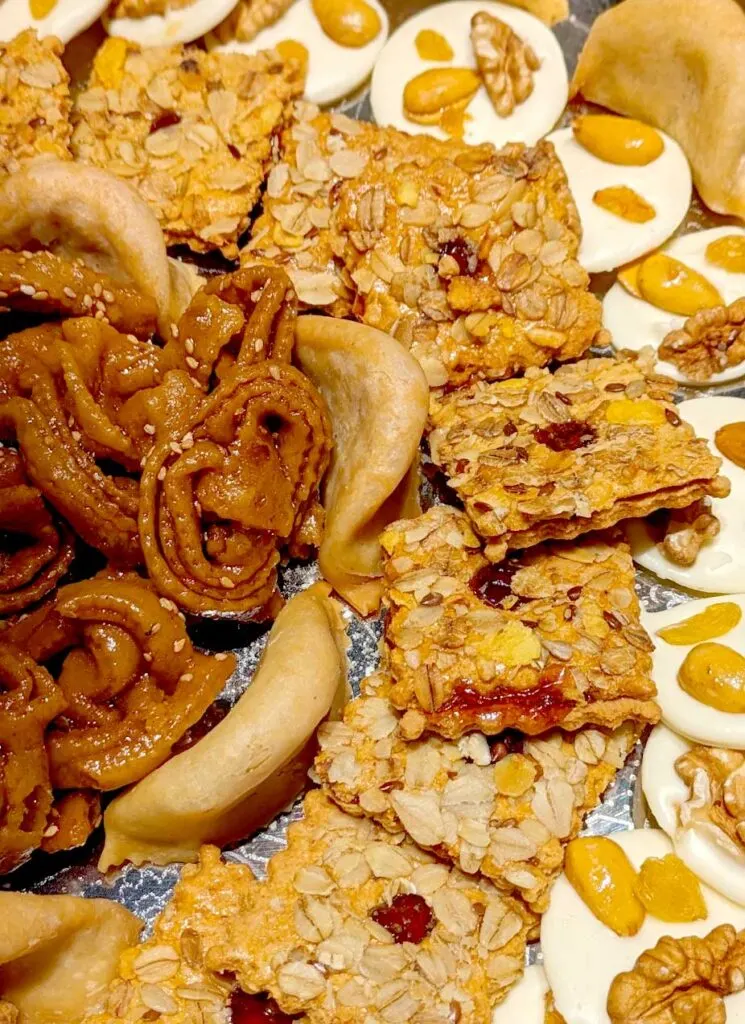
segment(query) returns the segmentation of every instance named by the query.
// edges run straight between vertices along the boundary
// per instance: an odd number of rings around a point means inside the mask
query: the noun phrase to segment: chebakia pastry
[[[78,1024],[105,995],[109,985],[116,976],[119,958],[123,951],[136,942],[142,925],[136,916],[110,899],[87,899],[64,895],[44,896],[4,891],[0,895],[0,1021],[23,1024]]]
[[[329,598],[327,585],[318,584],[294,597],[279,614],[269,637],[267,648],[251,685],[227,716],[192,748],[176,756],[110,805],[105,814],[106,843],[98,866],[102,871],[126,861],[165,863],[195,859],[202,842],[232,842],[253,832],[296,796],[303,785],[303,774],[294,770],[293,761],[303,751],[318,725],[338,699],[345,699],[346,677],[345,633],[338,607]]]
[[[418,513],[418,475],[415,463],[427,416],[429,396],[427,382],[417,362],[393,338],[373,328],[328,318],[307,316],[298,319],[296,355],[300,366],[321,392],[328,405],[333,426],[334,452],[324,490],[326,527],[319,553],[320,570],[341,596],[364,615],[377,610],[382,592],[382,568],[379,536],[381,529],[396,519]]]
[[[231,15],[217,28],[214,39],[208,38],[208,46],[217,45],[218,49],[251,55],[271,49],[283,58],[297,61],[305,73],[305,96],[314,103],[331,104],[347,96],[367,79],[376,64],[388,35],[388,14],[385,5],[378,0],[242,0]]]
[[[40,39],[53,37],[66,43],[93,24],[106,8],[108,0],[45,0],[3,0],[2,15],[0,22],[0,42],[11,41],[20,33],[30,30],[35,32]]]
[[[572,84],[573,92],[595,103],[662,128],[681,144],[691,164],[695,183],[705,202],[714,212],[745,216],[745,167],[742,160],[745,138],[742,99],[745,89],[745,14],[736,0],[626,0],[601,15],[593,25],[578,64]]]
[[[164,239],[156,218],[142,198],[123,181],[95,167],[84,167],[70,162],[49,159],[30,163],[0,183],[0,247],[18,250],[40,247],[69,261],[77,259],[92,269],[154,301],[157,306],[161,335],[168,339],[172,320],[170,272]]]

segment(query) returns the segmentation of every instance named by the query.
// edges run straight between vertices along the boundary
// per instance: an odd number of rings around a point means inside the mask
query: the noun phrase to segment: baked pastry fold
[[[571,539],[591,530],[609,528],[625,518],[645,516],[659,508],[682,508],[707,495],[722,497],[729,492],[729,481],[717,475],[722,462],[679,416],[674,405],[674,381],[654,375],[648,361],[630,362],[594,358],[558,368],[555,373],[532,370],[522,379],[487,385],[478,383],[432,398],[430,445],[433,461],[445,471],[478,533],[485,539],[487,558],[499,563],[508,550],[527,548],[546,539]]]
[[[493,737],[510,728],[535,737],[557,726],[573,731],[587,724],[612,730],[627,721],[653,723],[660,719],[651,674],[651,641],[639,623],[640,610],[634,587],[634,571],[628,546],[618,535],[590,535],[574,543],[540,546],[494,567],[487,560],[465,514],[446,506],[436,506],[420,518],[393,524],[383,535],[387,617],[384,635],[384,667],[392,677],[383,694],[405,715],[401,726],[407,739],[416,739],[428,731],[455,739],[475,729]]]
[[[625,723],[614,730],[585,727],[572,734],[554,730],[530,739],[513,732],[489,739],[481,732],[470,733],[457,742],[433,736],[410,742],[402,733],[401,716],[385,696],[392,684],[383,672],[364,681],[361,698],[347,705],[342,721],[324,723],[319,731],[320,750],[313,767],[330,797],[349,814],[372,818],[394,834],[403,828],[415,843],[458,865],[466,874],[482,873],[502,891],[522,897],[537,914],[546,911],[550,886],[561,870],[565,845],[579,833],[587,813],[596,806],[641,733],[640,723]]]
[[[572,83],[572,92],[617,112],[656,125],[677,140],[691,163],[695,185],[708,207],[718,213],[745,217],[745,118],[743,112],[745,89],[745,14],[736,0],[625,0],[599,16],[593,24],[581,54]]]
[[[337,605],[329,599],[327,586],[318,584],[292,598],[279,615],[268,638],[268,645],[251,685],[228,715],[190,749],[178,754],[110,805],[105,814],[106,843],[98,866],[102,872],[125,861],[163,863],[196,859],[201,844],[208,841],[223,844],[249,835],[294,799],[303,787],[312,752],[306,749],[319,723],[334,705],[346,698],[346,663],[344,627]]]
[[[360,324],[323,317],[302,316],[297,323],[296,357],[299,365],[325,398],[333,426],[334,450],[324,488],[325,532],[319,551],[319,564],[325,579],[363,616],[378,609],[383,588],[380,531],[392,521],[418,513],[418,448],[427,418],[429,394],[425,379],[416,361],[391,336]]]
[[[105,997],[108,986],[116,976],[119,957],[123,950],[135,943],[142,925],[138,918],[124,907],[109,899],[92,899],[63,895],[34,895],[29,893],[2,891],[0,897],[0,1019],[14,1021],[11,1009],[19,1013],[22,1024],[80,1024],[94,1006]],[[3,1008],[8,1008],[9,1017],[2,1017]]]

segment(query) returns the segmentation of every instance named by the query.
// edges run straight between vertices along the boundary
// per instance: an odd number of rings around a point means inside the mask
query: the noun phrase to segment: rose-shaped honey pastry
[[[143,339],[148,338],[155,332],[157,324],[157,308],[154,302],[131,288],[118,284],[110,278],[88,268],[78,261],[73,262],[47,251],[17,253],[0,249],[0,313],[10,310],[67,317],[95,316],[119,330]]]
[[[304,375],[290,365],[266,362],[234,369],[204,403],[199,414],[180,443],[162,441],[154,447],[145,464],[141,480],[139,522],[142,547],[148,572],[159,592],[175,601],[182,608],[197,615],[228,614],[269,617],[277,612],[276,569],[282,547],[300,556],[320,540],[320,509],[315,495],[329,462],[331,429],[324,401]]]
[[[181,617],[167,599],[160,599],[149,584],[133,575],[116,578],[99,578],[61,588],[54,605],[54,613],[76,629],[77,637],[72,646],[67,642],[58,653],[66,652],[57,682],[68,704],[64,714],[57,718],[46,736],[54,788],[118,789],[139,779],[167,759],[175,742],[200,719],[224,685],[235,665],[232,656],[207,656],[194,651]]]
[[[65,703],[63,695],[48,672],[20,649],[3,641],[0,646],[0,806],[2,813],[0,820],[0,873],[8,872],[25,861],[41,843],[52,801],[48,761],[44,741],[44,732],[50,721],[63,710]]]
[[[206,386],[214,375],[221,380],[234,365],[244,366],[270,359],[276,362],[289,362],[292,354],[297,313],[297,300],[290,279],[281,268],[257,265],[212,280],[196,295],[179,323],[179,337],[186,353],[188,363],[198,380]]]
[[[92,790],[74,790],[56,794],[48,818],[41,845],[43,852],[54,853],[75,849],[84,845],[93,831],[101,822],[101,794]]]
[[[119,425],[120,412],[131,393],[158,383],[169,356],[155,346],[128,337],[92,318],[81,318],[19,332],[6,340],[0,349],[0,436],[18,440],[29,479],[87,543],[103,552],[114,565],[133,566],[142,561],[137,528],[138,484],[131,474],[138,471],[143,456],[153,442],[145,430],[134,436]]]
[[[56,523],[38,490],[30,484],[24,471],[21,457],[16,450],[0,447],[0,615],[19,612],[40,600],[54,588],[68,569],[74,554],[72,538],[66,526]]]

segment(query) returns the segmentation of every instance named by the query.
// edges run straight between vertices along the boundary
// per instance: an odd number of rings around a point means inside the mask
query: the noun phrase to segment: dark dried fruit
[[[398,893],[393,899],[392,904],[374,908],[371,912],[372,919],[388,931],[399,945],[405,942],[420,944],[434,928],[434,916],[425,899],[417,894]]]
[[[231,997],[231,1018],[232,1024],[283,1024],[298,1019],[282,1012],[274,1000],[263,995],[250,995],[237,989]]]
[[[488,738],[491,754],[491,759],[492,763],[496,763],[510,754],[519,753],[523,753],[524,742],[524,738],[522,734],[514,730],[505,730],[504,732],[495,737]]]
[[[163,111],[152,123],[150,127],[150,133],[151,135],[160,130],[179,124],[182,117],[173,111]]]
[[[474,275],[478,265],[478,254],[470,242],[465,237],[458,237],[441,243],[438,250],[441,256],[449,256],[456,261],[461,275],[465,276]]]
[[[534,432],[535,439],[555,452],[570,451],[585,447],[593,443],[597,437],[597,432],[591,424],[581,421],[570,420],[566,422],[550,424],[546,427],[538,427]]]
[[[512,559],[496,565],[492,564],[484,566],[474,574],[469,583],[470,589],[481,600],[492,607],[500,607],[506,598],[512,596],[512,580],[521,567],[519,563]],[[517,604],[524,603],[530,599],[518,596]]]

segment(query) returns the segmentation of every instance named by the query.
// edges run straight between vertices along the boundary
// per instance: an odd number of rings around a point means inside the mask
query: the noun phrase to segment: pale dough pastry
[[[319,723],[346,698],[346,636],[338,605],[329,597],[329,586],[318,584],[292,598],[276,619],[258,670],[249,688],[225,718],[193,747],[176,756],[111,803],[104,816],[105,844],[99,864],[101,872],[125,862],[162,864],[196,860],[200,845],[207,842],[225,843],[249,835],[286,806],[301,791],[312,752],[307,748]]]
[[[364,616],[377,610],[382,595],[380,534],[392,521],[419,514],[417,453],[428,414],[429,389],[419,363],[394,339],[377,329],[349,321],[316,316],[300,317],[296,331],[296,357],[300,366],[326,399],[333,424],[334,450],[324,493],[326,528],[319,554],[320,569],[338,593]]]
[[[78,1024],[105,994],[108,986],[116,976],[119,958],[124,949],[136,943],[142,926],[141,921],[124,907],[109,899],[87,899],[64,895],[52,896],[15,892],[0,892],[0,998],[19,1011],[19,1024]]]
[[[580,57],[571,92],[615,111],[649,123],[669,133],[682,147],[692,166],[694,181],[705,203],[716,212],[745,218],[745,13],[735,0],[626,0],[601,15],[594,23]]]
[[[568,18],[570,13],[568,0],[506,0],[510,5],[523,9],[537,17],[549,26],[553,25]]]
[[[29,162],[0,184],[0,248],[20,249],[40,246],[68,259],[80,258],[88,266],[120,283],[133,286],[143,295],[155,300],[159,313],[159,329],[164,339],[170,339],[171,313],[171,272],[162,231],[155,216],[147,205],[125,182],[102,170],[82,164],[43,158]]]

